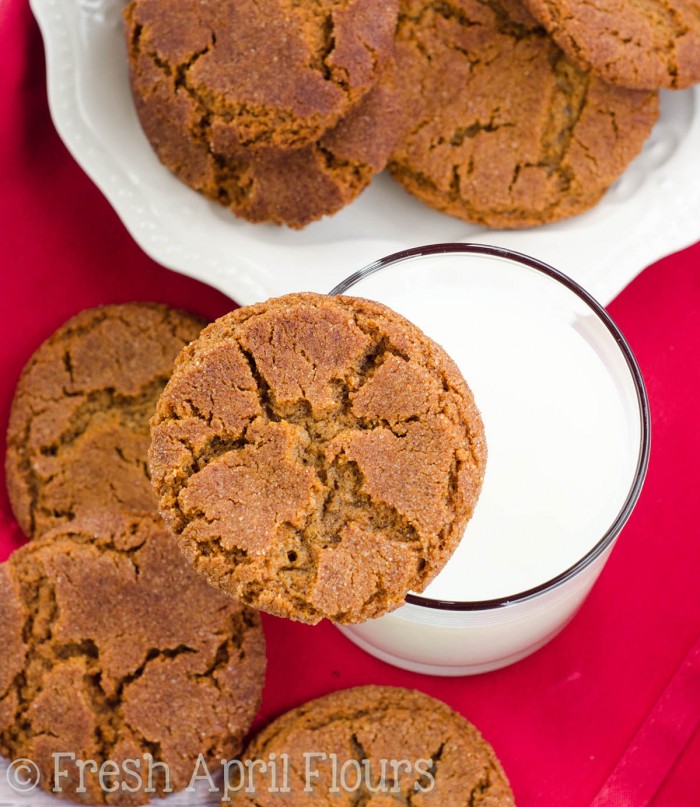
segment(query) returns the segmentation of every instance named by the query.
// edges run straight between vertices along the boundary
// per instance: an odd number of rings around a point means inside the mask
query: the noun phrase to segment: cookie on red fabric
[[[491,746],[471,723],[444,703],[418,691],[384,686],[365,686],[339,691],[309,702],[280,716],[253,739],[242,758],[243,762],[277,762],[252,776],[233,778],[223,803],[247,807],[270,807],[283,802],[298,807],[319,803],[350,807],[359,803],[387,807],[398,804],[433,804],[448,807],[475,805],[482,807],[514,807],[513,794],[505,774]],[[289,789],[278,791],[282,783]]]
[[[0,693],[0,752],[12,759],[29,758],[39,767],[41,788],[81,804],[139,804],[189,786],[200,756],[212,765],[238,754],[260,703],[265,667],[265,643],[258,613],[213,590],[181,557],[157,514],[125,517],[89,517],[54,530],[19,549],[0,568]],[[112,766],[113,774],[99,779],[104,763]],[[149,753],[157,764],[149,777]],[[89,761],[82,780],[80,762]],[[132,773],[141,772],[140,787]]]
[[[147,454],[150,441],[148,423],[180,349],[197,336],[205,323],[193,315],[163,305],[139,302],[88,309],[71,318],[37,349],[21,373],[13,401],[7,436],[6,474],[10,503],[24,533],[31,538],[88,513],[157,511],[157,501],[153,495],[147,468]]]

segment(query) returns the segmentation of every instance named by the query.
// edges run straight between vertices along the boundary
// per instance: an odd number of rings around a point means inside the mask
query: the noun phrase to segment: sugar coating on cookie
[[[408,590],[422,590],[446,562],[460,540],[479,494],[486,462],[486,445],[480,415],[464,379],[444,351],[404,318],[380,304],[356,298],[305,293],[289,295],[235,311],[216,321],[182,352],[152,420],[151,473],[164,518],[189,560],[216,586],[253,607],[312,624],[325,617],[342,623],[363,621],[401,605]]]
[[[269,150],[263,153],[227,155],[216,151],[206,139],[194,136],[186,107],[191,102],[181,95],[174,95],[157,71],[151,70],[133,76],[135,102],[143,128],[161,162],[190,187],[229,209],[238,216],[252,222],[271,222],[299,229],[324,216],[333,214],[356,198],[379,171],[383,170],[400,133],[403,118],[392,70],[378,83],[334,126],[309,145],[286,151]]]
[[[584,69],[588,68],[607,81],[624,87],[642,89],[683,89],[700,82],[700,3],[695,0],[649,0],[639,3],[622,0],[608,0],[592,3],[585,0],[523,0],[527,7],[569,57]]]
[[[441,701],[414,690],[382,686],[366,686],[344,690],[313,700],[281,716],[260,732],[248,746],[241,760],[250,764],[257,760],[268,763],[267,771],[240,766],[244,774],[232,777],[224,804],[264,807],[284,801],[292,807],[317,803],[349,807],[360,804],[392,805],[396,804],[483,805],[487,807],[514,807],[513,795],[504,772],[491,747],[473,725]],[[282,796],[279,788],[289,788]]]
[[[216,0],[195,4],[181,0],[172,0],[164,6],[161,0],[133,0],[125,11],[127,44],[133,87],[137,98],[143,94],[142,86],[161,86],[163,104],[169,104],[174,123],[180,118],[190,127],[192,137],[207,143],[213,153],[229,157],[242,150],[295,149],[316,140],[339,121],[379,80],[384,66],[393,59],[393,39],[397,15],[397,0],[319,0],[310,4],[289,0]]]
[[[64,798],[87,804],[137,804],[188,785],[200,754],[209,762],[237,755],[259,705],[265,669],[264,640],[258,614],[216,591],[172,548],[172,540],[158,516],[149,514],[139,517],[90,519],[54,530],[17,551],[0,568],[0,640],[3,649],[0,664],[0,750],[6,757],[33,759],[41,772],[41,786],[50,792],[58,785]],[[98,770],[106,760],[118,765],[121,773],[106,780],[115,793],[104,790],[97,770],[85,769],[85,791],[81,793],[80,764],[55,754],[75,754],[74,760],[93,760]],[[140,760],[144,782],[135,794],[121,788],[136,786],[124,763],[129,760]],[[149,754],[169,768],[169,783],[161,765],[152,769],[154,792],[148,793],[148,769],[144,755]],[[55,778],[57,758],[62,774]]]
[[[150,440],[148,423],[180,349],[199,334],[204,322],[188,313],[157,304],[135,303],[84,310],[60,327],[30,358],[19,380],[8,425],[6,466],[8,490],[12,508],[25,534],[34,538],[51,528],[89,512],[157,510],[148,474],[147,455]]]
[[[452,0],[439,4],[402,0],[397,45],[397,60],[404,106],[412,111],[413,119],[389,161],[390,172],[407,190],[436,209],[492,228],[527,227],[566,218],[592,207],[640,150],[658,116],[658,95],[611,86],[576,67],[515,0]]]

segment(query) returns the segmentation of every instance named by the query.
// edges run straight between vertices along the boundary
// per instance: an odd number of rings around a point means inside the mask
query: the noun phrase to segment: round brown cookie
[[[8,490],[12,507],[23,531],[32,538],[57,525],[68,522],[84,512],[120,509],[135,511],[158,509],[148,476],[147,455],[150,440],[148,423],[180,349],[198,335],[204,323],[192,315],[157,304],[135,303],[88,309],[71,318],[36,351],[24,369],[17,386],[8,426],[6,466]]]
[[[524,0],[527,7],[569,57],[584,69],[589,68],[606,81],[626,87],[640,89],[681,89],[700,82],[700,3],[695,0],[649,0],[639,3],[622,0],[605,0],[592,3],[585,0]]]
[[[172,539],[157,515],[118,519],[90,519],[56,530],[16,551],[0,568],[0,636],[3,648],[0,673],[0,751],[11,759],[30,758],[39,768],[43,789],[84,804],[137,804],[149,801],[149,775],[152,771],[152,797],[188,786],[200,753],[208,763],[238,754],[259,705],[265,666],[264,640],[258,613],[213,590],[172,547]],[[85,768],[85,790],[81,793],[80,760],[96,764]],[[120,768],[116,776],[111,765],[101,768],[109,760]],[[133,772],[139,770],[143,780],[140,788]],[[162,765],[149,766],[148,753]],[[100,783],[99,770],[112,771]]]
[[[204,330],[199,339],[182,352],[152,420],[150,466],[162,513],[188,559],[215,585],[245,603],[275,614],[314,624],[324,617],[343,623],[363,621],[399,606],[410,589],[421,591],[443,566],[459,542],[480,491],[487,451],[481,420],[468,387],[450,358],[415,326],[383,305],[362,299],[305,293],[288,295],[229,313]]]
[[[147,66],[134,78],[135,102],[143,128],[162,163],[188,185],[218,203],[230,208],[236,215],[254,222],[273,222],[299,228],[325,215],[333,214],[356,198],[376,174],[383,169],[399,135],[402,117],[392,73],[374,88],[333,128],[322,135],[316,142],[295,150],[230,156],[215,152],[205,138],[193,135],[188,98],[173,94],[174,90],[151,65]],[[174,78],[167,79],[173,86]]]
[[[639,151],[658,116],[658,95],[614,87],[576,68],[516,1],[463,0],[426,4],[420,0],[403,0],[399,21],[397,57],[404,106],[413,110],[413,123],[393,153],[389,167],[394,177],[410,192],[436,209],[486,226],[505,228],[532,226],[569,217],[593,206]]]
[[[127,44],[133,87],[137,98],[144,94],[142,75],[148,76],[145,93],[154,92],[153,84],[163,90],[161,103],[171,102],[173,121],[187,120],[193,138],[206,143],[214,154],[230,158],[243,150],[292,149],[311,143],[339,121],[378,81],[385,66],[393,61],[398,0],[317,0],[307,3],[290,0],[217,0],[194,4],[186,0],[133,0],[125,11]]]
[[[500,764],[491,747],[474,726],[442,702],[417,691],[384,686],[364,686],[337,692],[310,702],[279,717],[252,740],[243,757],[244,765],[231,772],[228,791],[223,804],[266,806],[284,801],[294,807],[319,803],[346,806],[360,804],[384,807],[399,804],[434,804],[447,807],[478,804],[484,807],[514,807],[513,794]],[[269,765],[265,771],[258,763],[252,774],[248,764],[258,760]]]

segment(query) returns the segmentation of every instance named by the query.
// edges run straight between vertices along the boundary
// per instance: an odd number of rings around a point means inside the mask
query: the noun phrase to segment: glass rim
[[[411,593],[406,596],[406,604],[442,611],[489,611],[530,600],[558,588],[585,570],[611,546],[630,516],[640,496],[649,463],[651,435],[650,409],[647,391],[639,365],[629,344],[617,325],[601,304],[576,281],[543,261],[510,249],[475,243],[447,242],[416,247],[396,252],[375,261],[356,271],[335,286],[328,295],[344,294],[360,281],[385,268],[421,257],[452,254],[474,255],[500,258],[536,271],[556,281],[578,297],[589,307],[611,335],[624,358],[635,388],[640,416],[640,442],[638,458],[633,480],[622,507],[602,537],[577,562],[561,573],[539,585],[511,595],[492,599],[468,601],[435,599]]]

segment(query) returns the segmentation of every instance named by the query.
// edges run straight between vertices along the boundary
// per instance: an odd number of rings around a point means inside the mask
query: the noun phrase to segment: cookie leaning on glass
[[[150,470],[163,517],[190,562],[216,586],[242,602],[272,613],[313,624],[325,617],[340,623],[363,621],[400,606],[409,590],[421,591],[442,568],[458,544],[479,495],[486,463],[486,444],[481,419],[468,386],[447,354],[410,322],[381,304],[355,298],[304,293],[288,295],[232,312],[213,323],[180,354],[151,424]]]

